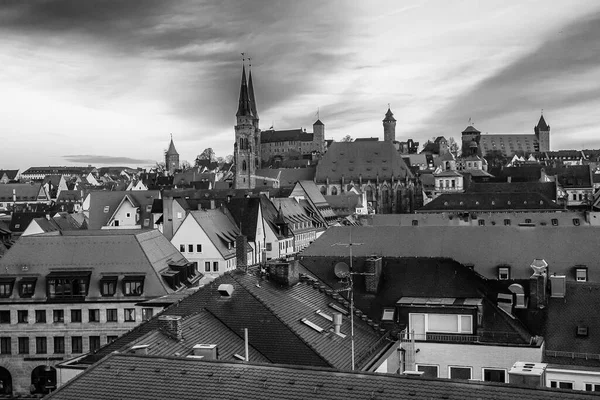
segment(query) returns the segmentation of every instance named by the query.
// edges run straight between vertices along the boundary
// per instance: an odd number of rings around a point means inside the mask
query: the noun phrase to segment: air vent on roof
[[[233,285],[229,284],[220,284],[218,288],[218,292],[220,293],[222,297],[231,297],[232,294],[234,290]]]
[[[131,352],[137,355],[147,355],[148,353],[148,351],[149,345],[136,345],[131,348]]]

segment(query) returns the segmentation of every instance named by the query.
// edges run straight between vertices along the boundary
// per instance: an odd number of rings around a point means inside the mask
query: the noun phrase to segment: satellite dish
[[[348,265],[344,262],[338,262],[334,267],[334,274],[339,278],[347,278],[350,273],[350,269]]]

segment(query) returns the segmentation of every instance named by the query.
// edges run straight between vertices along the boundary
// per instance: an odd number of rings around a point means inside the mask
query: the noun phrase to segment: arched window
[[[243,160],[242,165],[242,170],[245,171],[247,170],[247,164],[245,160]]]
[[[331,192],[332,195],[337,195],[338,193],[337,187],[333,186]]]
[[[320,191],[322,195],[326,195],[327,194],[327,190],[326,186],[322,186],[320,189]]]
[[[374,201],[373,196],[373,190],[370,185],[367,185],[365,189],[366,194],[367,198],[367,201]]]

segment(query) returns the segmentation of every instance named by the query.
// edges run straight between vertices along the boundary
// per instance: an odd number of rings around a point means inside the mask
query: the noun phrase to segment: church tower
[[[538,123],[534,128],[534,132],[537,139],[539,147],[538,151],[543,152],[550,151],[550,126],[546,122],[542,114]]]
[[[172,134],[170,144],[168,149],[165,153],[165,170],[169,175],[173,175],[175,171],[179,169],[179,155],[175,148],[173,141]]]
[[[386,113],[383,121],[384,135],[384,141],[392,143],[396,141],[395,130],[396,125],[396,121],[391,110],[388,105],[388,109]]]
[[[257,126],[259,122],[254,99],[254,93],[251,81],[249,86],[246,77],[245,66],[243,66],[239,98],[238,109],[236,115],[237,123],[235,127],[235,138],[234,151],[235,173],[234,188],[239,189],[251,189],[255,188],[255,179],[251,177],[256,174],[256,170],[259,165],[260,131]]]

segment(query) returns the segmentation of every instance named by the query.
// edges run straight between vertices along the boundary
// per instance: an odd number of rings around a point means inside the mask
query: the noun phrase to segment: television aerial
[[[350,273],[350,269],[348,265],[344,262],[338,262],[334,267],[334,274],[335,274],[337,278],[342,279],[349,277]]]

